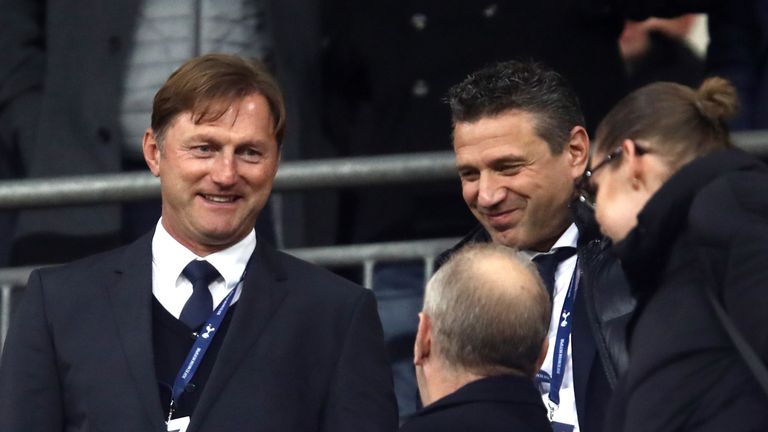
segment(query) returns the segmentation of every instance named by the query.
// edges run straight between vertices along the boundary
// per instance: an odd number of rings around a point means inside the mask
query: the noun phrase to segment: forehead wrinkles
[[[217,112],[217,116],[207,116],[201,117],[199,113],[189,112],[182,113],[188,122],[206,133],[213,134],[220,134],[224,133],[237,134],[248,136],[255,134],[260,136],[264,134],[274,135],[274,125],[271,113],[267,110],[263,110],[258,98],[254,99],[247,97],[231,105],[227,106],[223,112]],[[260,126],[266,126],[265,130]]]
[[[485,118],[469,123],[457,123],[454,133],[454,140],[455,148],[488,148],[498,146],[507,146],[506,151],[510,153],[519,152],[540,143],[546,146],[545,142],[538,135],[534,127],[534,117],[527,113],[512,112],[493,117]]]
[[[507,162],[524,162],[529,164],[541,159],[547,154],[548,150],[546,143],[540,142],[533,137],[525,137],[520,139],[510,136],[499,136],[488,139],[484,142],[472,145],[468,145],[456,148],[456,157],[458,165],[474,165],[491,166],[498,163]]]

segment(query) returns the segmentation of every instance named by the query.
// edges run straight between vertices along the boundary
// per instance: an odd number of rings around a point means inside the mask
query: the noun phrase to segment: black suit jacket
[[[189,431],[391,431],[397,427],[397,411],[373,294],[320,268],[274,250],[260,241],[249,264],[242,292],[224,340],[191,421]],[[165,431],[154,367],[152,341],[151,235],[147,235],[131,245],[60,267],[38,270],[32,273],[26,294],[9,332],[0,369],[0,430],[5,432],[38,431]]]
[[[464,431],[471,432],[482,431],[486,432],[501,431],[530,432],[552,432],[541,397],[530,378],[518,376],[498,376],[485,378],[470,383],[419,411],[401,428],[400,432]]]

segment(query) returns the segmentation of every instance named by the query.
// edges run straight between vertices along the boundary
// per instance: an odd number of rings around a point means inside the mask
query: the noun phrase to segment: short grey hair
[[[450,367],[458,368],[486,376],[516,371],[532,376],[536,373],[537,364],[549,327],[551,315],[551,302],[535,267],[528,258],[515,249],[491,243],[468,245],[457,252],[433,275],[426,287],[423,311],[432,320],[434,348]]]

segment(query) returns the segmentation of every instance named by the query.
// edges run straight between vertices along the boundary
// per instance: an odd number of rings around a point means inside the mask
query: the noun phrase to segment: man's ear
[[[160,165],[161,151],[154,132],[151,128],[147,128],[144,134],[143,143],[143,155],[148,166],[153,175],[157,177],[160,175]]]
[[[545,338],[543,342],[539,357],[536,364],[536,371],[534,372],[534,376],[541,368],[544,362],[547,355],[548,347],[549,345],[548,338]]]
[[[424,360],[428,358],[430,354],[431,348],[432,327],[431,318],[422,311],[419,315],[419,323],[414,348],[414,364],[419,365],[423,364]]]
[[[576,126],[571,129],[569,139],[563,151],[567,152],[568,159],[571,169],[571,173],[574,180],[578,179],[585,172],[589,159],[589,154],[590,146],[589,137],[585,128],[581,126]]]

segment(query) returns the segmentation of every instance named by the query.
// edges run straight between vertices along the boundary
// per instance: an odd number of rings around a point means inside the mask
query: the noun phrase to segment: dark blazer
[[[541,397],[530,378],[517,376],[498,376],[485,378],[470,383],[419,411],[401,428],[400,432],[464,431],[471,432],[482,431],[486,432],[501,431],[530,432],[552,432]]]
[[[191,421],[189,431],[393,431],[397,426],[397,411],[373,294],[327,271],[277,251],[260,241],[249,264],[242,293],[224,340]],[[0,365],[0,430],[5,432],[38,431],[165,431],[164,421],[154,369],[152,338],[151,234],[146,235],[131,245],[64,266],[39,270],[32,273],[26,294],[8,334],[3,361]]]

